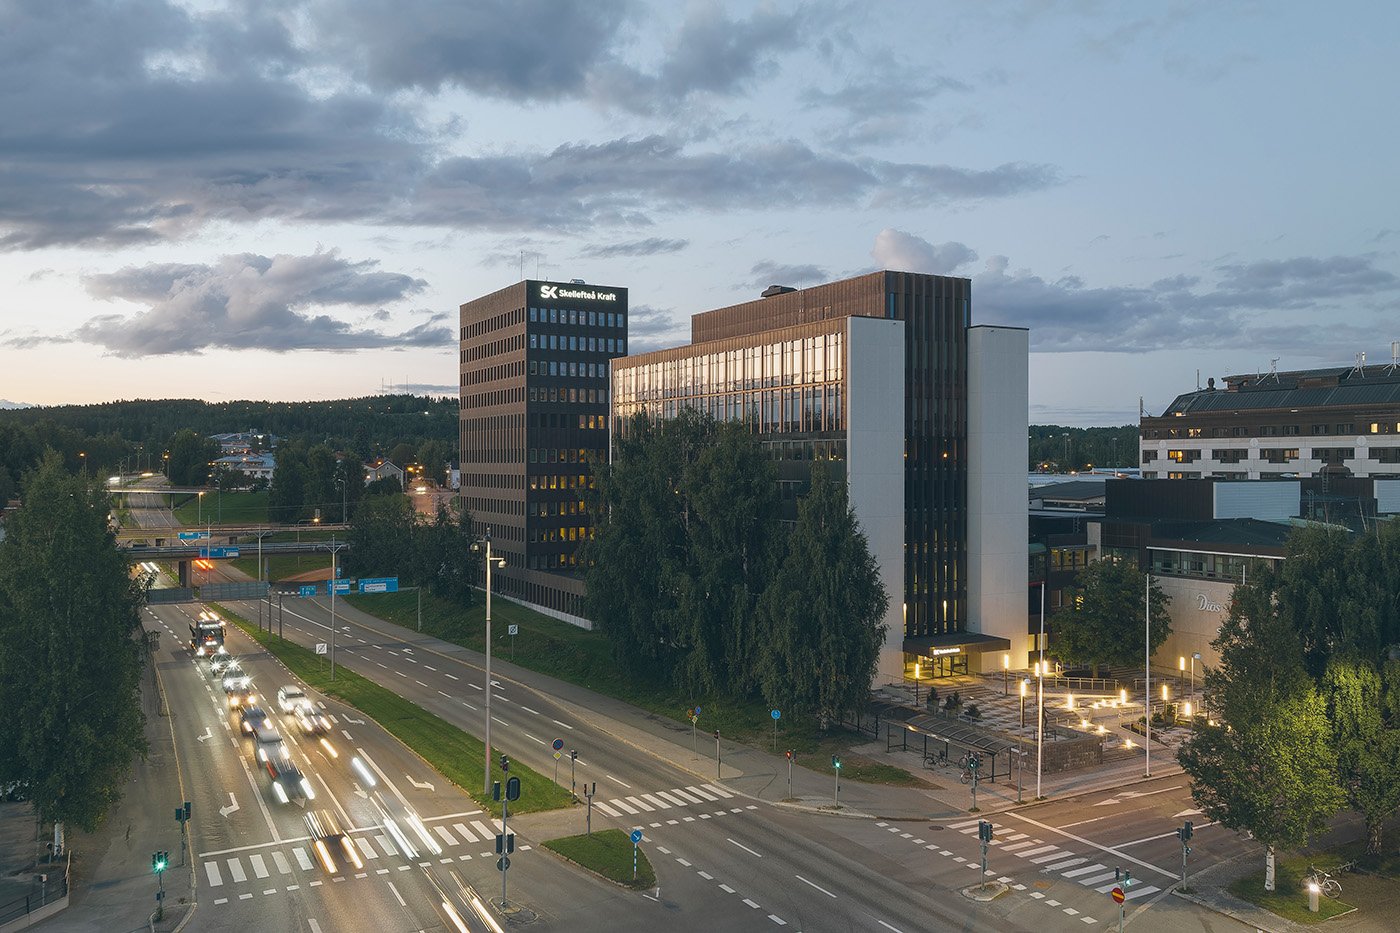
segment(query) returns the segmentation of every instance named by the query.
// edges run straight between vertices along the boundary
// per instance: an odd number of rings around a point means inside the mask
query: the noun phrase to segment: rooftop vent
[[[771,285],[761,293],[761,297],[766,298],[797,291],[792,287],[780,285]]]

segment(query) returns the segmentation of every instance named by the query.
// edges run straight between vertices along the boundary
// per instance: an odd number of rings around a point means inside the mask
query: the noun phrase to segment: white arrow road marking
[[[347,716],[343,716],[343,721],[349,724],[362,725],[366,721],[362,720],[353,719]]]
[[[1196,809],[1187,809],[1173,815],[1174,819],[1188,816],[1199,815],[1203,815],[1203,811]]]
[[[368,795],[360,786],[358,782],[353,782],[353,786],[354,788],[353,793],[362,799],[368,799]]]
[[[417,789],[426,789],[432,791],[434,790],[434,785],[430,783],[424,782],[420,783],[408,775],[405,775],[406,779]]]
[[[220,808],[219,812],[226,818],[232,813],[238,811],[240,807],[233,793],[229,792],[230,802],[230,806]]]
[[[196,737],[197,741],[203,743],[212,737],[212,733],[210,727],[206,727],[205,733]]]
[[[1094,804],[1094,806],[1101,806],[1117,804],[1122,801],[1135,799],[1180,789],[1185,785],[1178,785],[1148,792],[1140,792],[1128,791],[1122,792],[1109,799]]]

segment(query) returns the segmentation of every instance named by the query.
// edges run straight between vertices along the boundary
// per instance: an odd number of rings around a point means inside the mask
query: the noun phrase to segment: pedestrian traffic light
[[[715,730],[714,733],[714,737],[717,742],[720,738],[720,734],[719,730]]]
[[[993,839],[993,825],[990,821],[980,820],[978,827],[979,840],[984,843],[991,843]]]
[[[500,764],[502,772],[508,772],[509,768],[509,760],[507,755],[502,754],[500,757]]]
[[[1178,836],[1183,844],[1187,843],[1193,836],[1193,825],[1192,821],[1188,820],[1177,831]]]
[[[839,770],[842,766],[841,760],[839,756],[833,754],[831,761],[833,769]]]
[[[168,852],[162,851],[158,851],[152,855],[152,868],[153,872],[159,874],[166,870],[168,862]]]
[[[792,760],[794,756],[792,750],[786,750],[786,757],[788,761]]]

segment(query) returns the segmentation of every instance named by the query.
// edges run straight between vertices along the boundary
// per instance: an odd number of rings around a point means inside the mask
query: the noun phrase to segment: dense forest
[[[1086,470],[1095,467],[1138,467],[1139,426],[1075,428],[1056,425],[1032,425],[1029,430],[1029,467],[1032,472],[1045,472],[1058,473]]]
[[[239,401],[216,403],[185,399],[119,401],[99,404],[0,410],[0,501],[14,494],[23,473],[36,465],[46,446],[56,450],[69,470],[108,474],[124,469],[159,470],[175,434],[188,429],[200,436],[250,430],[356,451],[367,457],[420,448],[426,441],[437,440],[453,450],[457,435],[457,400],[408,395],[382,395],[352,399],[312,402]]]

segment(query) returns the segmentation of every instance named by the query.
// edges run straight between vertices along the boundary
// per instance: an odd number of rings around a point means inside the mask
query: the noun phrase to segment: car
[[[309,703],[309,699],[303,689],[294,685],[288,685],[277,689],[277,702],[279,710],[284,713],[292,713],[301,703]]]
[[[329,733],[331,725],[329,719],[324,713],[317,709],[308,701],[299,704],[294,711],[293,715],[302,731],[305,735],[319,735]]]
[[[261,706],[251,704],[240,707],[240,729],[250,736],[254,735],[258,727],[268,722],[268,714]]]
[[[225,673],[221,683],[226,694],[230,694],[234,692],[250,690],[252,684],[251,677],[237,668]]]
[[[290,749],[270,722],[266,720],[252,729],[257,764],[269,774],[274,795],[278,801],[285,804],[295,797],[309,801],[315,799],[315,793],[306,777],[295,764]]]
[[[210,672],[215,676],[221,676],[231,669],[241,669],[241,665],[239,661],[236,657],[229,655],[216,655],[210,657]]]
[[[325,809],[310,809],[305,813],[304,818],[312,843],[312,847],[327,872],[333,874],[337,873],[338,868],[331,854],[337,848],[351,866],[358,870],[363,870],[363,862],[359,853],[332,811]]]
[[[236,685],[231,688],[226,685],[225,691],[229,709],[238,709],[249,706],[256,702],[257,696],[252,687],[251,682],[244,678],[245,683],[241,685]]]

